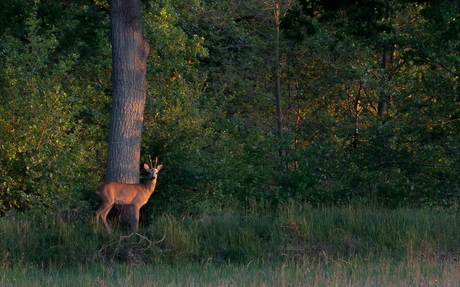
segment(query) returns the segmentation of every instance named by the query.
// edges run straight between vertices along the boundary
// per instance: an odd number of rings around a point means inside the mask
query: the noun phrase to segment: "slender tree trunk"
[[[379,100],[377,109],[378,115],[382,123],[385,119],[385,115],[386,103],[388,100],[388,95],[385,91],[381,91],[379,96]],[[388,66],[388,62],[389,52],[388,50],[384,50],[382,58],[381,67],[382,70],[386,70]],[[382,82],[382,86],[384,86],[388,83],[386,83],[387,79],[383,77]]]
[[[138,183],[140,174],[140,152],[144,110],[146,98],[146,64],[149,51],[149,45],[142,32],[142,20],[140,0],[111,0],[110,12],[112,55],[112,81],[113,85],[112,102],[108,148],[107,166],[105,180],[107,182],[112,181],[126,183]],[[119,209],[123,221],[135,225],[134,209],[130,206],[124,206],[113,210]]]
[[[274,93],[276,102],[277,122],[277,133],[280,138],[282,137],[283,128],[282,113],[281,101],[280,78],[281,71],[280,64],[280,33],[280,9],[278,4],[276,4],[274,14],[276,27],[275,28],[275,55],[274,76],[274,80],[275,84]]]
[[[356,149],[357,148],[359,132],[359,118],[361,110],[361,95],[362,85],[363,84],[359,83],[354,102],[354,113],[353,118],[354,116],[354,122],[353,124],[354,128],[354,132],[352,138],[352,147]]]
[[[379,97],[378,108],[377,112],[379,117],[382,122],[385,120],[385,116],[386,104],[388,100],[388,93],[384,91],[381,91]],[[388,67],[389,57],[390,52],[388,48],[386,48],[383,53],[382,57],[381,68],[382,70],[386,71]],[[390,9],[390,5],[387,1],[386,6],[385,17],[386,21],[390,21],[391,10]],[[383,77],[382,81],[382,85],[384,88],[388,79]]]
[[[280,157],[281,157],[285,154],[285,150],[283,140],[283,119],[281,98],[280,77],[281,77],[280,54],[280,9],[279,4],[275,4],[274,15],[275,24],[274,45],[275,51],[274,74],[274,95],[276,104],[276,108],[277,134],[279,141],[279,148],[278,152]],[[286,169],[285,164],[283,163],[281,168]]]

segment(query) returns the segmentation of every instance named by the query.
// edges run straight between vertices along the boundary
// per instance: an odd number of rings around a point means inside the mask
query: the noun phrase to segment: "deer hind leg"
[[[96,212],[96,219],[97,227],[99,224],[99,218],[100,216],[109,234],[111,231],[109,224],[107,222],[106,218],[112,207],[113,207],[114,203],[103,203],[103,204]]]
[[[139,225],[140,210],[140,206],[134,205],[133,204],[134,214],[134,220],[135,220],[134,225],[134,229],[137,233]]]

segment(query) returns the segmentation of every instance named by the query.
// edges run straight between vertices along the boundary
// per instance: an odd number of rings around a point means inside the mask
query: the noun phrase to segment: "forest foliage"
[[[150,44],[147,77],[147,100],[143,135],[142,158],[147,161],[148,155],[157,156],[164,167],[155,193],[146,207],[151,213],[176,211],[192,213],[213,210],[239,209],[249,210],[257,206],[270,206],[287,201],[307,202],[313,205],[334,205],[355,202],[392,206],[406,205],[426,207],[457,208],[460,191],[460,108],[459,104],[460,32],[460,5],[457,1],[441,0],[305,1],[272,0],[268,1],[144,0],[142,4],[144,33]],[[94,190],[104,179],[111,97],[111,61],[109,5],[107,0],[1,0],[0,24],[0,214],[31,209],[47,212],[96,206]]]

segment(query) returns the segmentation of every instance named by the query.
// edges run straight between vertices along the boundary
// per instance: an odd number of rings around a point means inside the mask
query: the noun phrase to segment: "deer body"
[[[149,174],[149,178],[145,184],[129,184],[114,182],[109,182],[105,183],[98,188],[96,192],[102,201],[102,205],[96,212],[96,221],[99,225],[99,217],[101,218],[108,232],[111,233],[111,229],[107,222],[106,217],[115,203],[126,205],[132,205],[134,209],[135,223],[135,230],[138,231],[140,208],[147,203],[156,186],[158,172],[162,167],[162,165],[150,168],[146,163],[144,167]]]

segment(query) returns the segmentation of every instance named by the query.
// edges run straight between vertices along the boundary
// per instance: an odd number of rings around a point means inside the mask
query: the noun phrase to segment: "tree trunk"
[[[112,81],[113,85],[112,102],[108,148],[107,166],[105,180],[107,182],[112,181],[126,183],[138,183],[140,174],[140,153],[143,119],[146,96],[146,64],[149,51],[149,45],[142,32],[142,18],[140,4],[140,0],[112,0],[110,10],[112,57]]]
[[[146,63],[149,50],[149,45],[142,33],[142,22],[140,4],[140,0],[111,0],[110,14],[112,38],[112,81],[113,85],[112,106],[110,125],[106,181],[114,181],[126,183],[137,183],[139,179],[140,167],[140,148],[146,92]]]
[[[275,28],[274,40],[275,50],[274,76],[274,93],[276,105],[277,134],[279,139],[279,156],[282,157],[284,152],[284,147],[282,142],[283,134],[283,120],[281,98],[281,93],[280,80],[281,74],[280,57],[279,52],[280,54],[280,8],[278,4],[275,4],[274,10]]]
[[[382,91],[379,96],[378,109],[377,107],[378,116],[383,123],[385,119],[385,115],[386,103],[388,100],[388,95],[386,92]],[[389,51],[386,48],[383,53],[381,65],[381,69],[383,70],[387,70],[388,64]],[[387,83],[386,84],[387,79],[386,78],[382,78],[382,86],[384,87]]]
[[[282,115],[281,102],[280,79],[280,75],[281,71],[279,55],[280,37],[280,13],[279,6],[280,5],[276,4],[274,13],[275,21],[275,52],[274,78],[275,86],[274,93],[276,102],[277,122],[277,135],[281,138],[283,130]]]
[[[384,122],[385,120],[385,116],[386,104],[388,100],[388,93],[384,91],[382,91],[379,96],[378,109],[378,115],[381,121]],[[385,49],[382,56],[381,69],[385,71],[386,71],[388,67],[389,55],[389,50],[390,49],[386,48]],[[386,4],[385,19],[388,23],[390,20],[391,13],[390,8],[390,4],[387,2]],[[388,79],[384,77],[383,79],[382,77],[382,87],[385,87],[387,83],[386,83]]]

